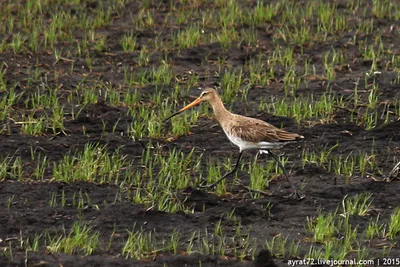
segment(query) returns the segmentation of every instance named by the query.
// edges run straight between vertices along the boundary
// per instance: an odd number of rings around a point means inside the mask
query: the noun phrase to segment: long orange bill
[[[194,106],[198,105],[201,101],[201,100],[202,99],[198,98],[180,110],[173,114],[168,117],[163,121],[164,123],[173,117]]]

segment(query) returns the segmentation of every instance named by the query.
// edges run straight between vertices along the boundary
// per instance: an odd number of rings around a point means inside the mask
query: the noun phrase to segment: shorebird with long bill
[[[229,140],[235,145],[239,147],[239,154],[235,165],[232,170],[228,172],[215,182],[205,187],[211,188],[236,171],[239,165],[242,155],[245,150],[258,150],[262,153],[270,154],[278,164],[291,186],[294,192],[290,196],[294,195],[301,200],[305,196],[300,196],[296,188],[290,180],[284,167],[276,155],[271,152],[271,149],[281,148],[285,144],[303,139],[304,137],[298,134],[285,131],[274,126],[264,121],[254,118],[247,117],[232,113],[226,109],[217,91],[211,88],[207,88],[202,91],[199,97],[189,104],[164,120],[166,121],[182,112],[203,102],[208,101],[211,105],[214,111],[216,120],[218,121]]]

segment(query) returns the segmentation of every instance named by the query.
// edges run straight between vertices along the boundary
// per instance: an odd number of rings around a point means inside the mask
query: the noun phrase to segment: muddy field
[[[374,1],[363,1],[358,8],[349,5],[358,1],[329,1],[348,22],[356,25],[364,20],[373,21],[371,31],[357,31],[355,26],[345,30],[328,32],[325,40],[315,39],[299,44],[278,34],[284,26],[275,22],[285,15],[284,5],[292,1],[284,1],[272,19],[255,26],[258,41],[246,43],[233,40],[230,47],[202,39],[191,47],[175,49],[170,34],[202,20],[196,12],[186,23],[178,24],[177,10],[205,12],[222,9],[223,4],[203,1],[97,1],[49,1],[42,1],[43,24],[50,24],[53,19],[52,6],[71,15],[84,13],[93,16],[99,8],[111,8],[111,22],[97,27],[85,53],[80,56],[76,44],[83,40],[85,31],[75,27],[71,32],[73,41],[59,40],[45,49],[43,40],[36,52],[29,48],[29,36],[18,52],[9,45],[18,31],[27,36],[29,30],[21,30],[23,20],[19,11],[27,6],[29,1],[1,2],[2,22],[8,25],[8,16],[15,16],[13,29],[4,28],[0,34],[3,44],[0,54],[1,70],[1,96],[5,99],[11,88],[21,95],[9,108],[0,124],[1,175],[0,180],[0,266],[276,266],[265,256],[256,257],[262,249],[269,249],[277,266],[288,266],[288,260],[312,258],[311,247],[324,252],[329,241],[316,241],[306,226],[320,215],[337,211],[337,218],[342,217],[344,199],[364,193],[370,193],[372,202],[365,214],[348,216],[348,223],[355,232],[356,238],[343,258],[373,259],[375,265],[382,265],[385,258],[400,257],[400,235],[387,236],[391,216],[400,203],[399,182],[394,176],[389,183],[387,177],[400,158],[400,42],[399,7],[397,1],[382,1],[394,4],[394,17],[374,16]],[[237,91],[226,106],[232,112],[257,118],[304,136],[304,142],[288,145],[275,153],[288,159],[286,165],[290,178],[306,197],[301,201],[284,198],[291,190],[283,176],[273,171],[267,176],[273,179],[258,197],[246,189],[250,182],[249,168],[257,152],[246,152],[235,181],[240,180],[243,186],[228,178],[226,192],[219,194],[213,189],[198,189],[196,182],[168,193],[182,206],[176,211],[160,210],[156,204],[135,202],[138,185],[132,182],[85,180],[60,181],[54,174],[54,166],[69,153],[83,151],[88,144],[104,145],[108,154],[118,151],[129,163],[129,168],[120,168],[119,175],[147,168],[142,161],[145,155],[166,157],[174,150],[196,156],[199,161],[199,172],[188,170],[191,180],[207,177],[207,167],[210,159],[220,163],[222,173],[229,170],[227,159],[233,164],[239,150],[229,143],[222,130],[212,118],[211,109],[196,120],[185,134],[172,135],[172,128],[177,119],[167,124],[160,124],[167,114],[156,113],[160,108],[151,97],[159,92],[167,99],[178,86],[182,91],[171,98],[172,113],[191,101],[205,86],[218,87],[221,94],[227,88],[222,78],[224,72],[243,69],[242,80]],[[260,102],[288,101],[289,105],[299,97],[320,97],[327,93],[343,99],[344,107],[335,104],[328,117],[314,116],[298,120],[293,116],[282,116],[270,109],[259,109]],[[272,76],[263,84],[251,83],[248,62],[260,55],[265,56],[264,73],[269,73],[267,57],[273,53],[277,46],[293,51],[295,72],[301,81],[295,92],[289,95],[285,89],[289,66],[277,65]],[[53,114],[54,107],[33,107],[29,97],[36,93],[49,94],[52,88],[57,88],[57,104],[63,107],[64,128],[53,130],[49,127],[39,134],[23,133],[25,115],[31,114],[35,119],[44,114]],[[51,236],[67,236],[77,221],[90,223],[92,231],[98,233],[98,244],[90,254],[80,247],[68,253],[51,249]],[[304,160],[304,153],[326,151],[330,149],[330,157],[346,161],[350,155],[369,154],[367,170],[356,169],[351,175],[341,174],[328,160],[322,164],[315,160]],[[140,121],[139,106],[155,111],[162,130],[159,136],[143,135],[135,138],[128,130],[135,121]],[[152,232],[157,246],[135,257],[122,253],[131,231]],[[153,80],[143,83],[127,83],[126,72],[135,73],[156,68],[168,64],[174,76],[168,84],[158,84]],[[332,79],[327,78],[325,54],[334,49],[346,56],[346,64],[335,64]],[[124,51],[119,38],[130,31],[136,36],[136,48],[130,52]],[[139,99],[133,111],[123,102],[125,93],[137,89]],[[177,250],[160,249],[175,231],[180,235]],[[376,220],[383,226],[375,237],[367,238],[364,234],[370,223]],[[383,52],[375,59],[367,59],[364,47],[377,47],[378,38]],[[117,105],[101,92],[106,85],[122,97]],[[80,97],[85,87],[98,94],[93,101],[84,102]],[[35,172],[39,154],[47,159],[47,164],[38,178]],[[152,16],[146,15],[141,29],[132,22],[143,10]],[[313,32],[318,27],[317,18],[312,16],[303,22]],[[216,225],[226,239],[223,252],[218,246]],[[255,8],[257,1],[238,1],[244,10]],[[150,52],[148,62],[141,64],[141,51],[145,45]],[[246,23],[232,25],[238,33],[251,29]],[[260,155],[255,163],[261,166],[272,160],[266,155]],[[347,234],[339,231],[329,238],[336,243]],[[169,46],[157,49],[152,42],[157,38]],[[364,118],[368,113],[376,114],[374,122],[369,125]],[[305,74],[304,61],[309,61],[311,73]],[[104,47],[97,50],[96,45],[102,37],[105,41]],[[301,8],[311,1],[301,1],[294,7]],[[206,33],[218,29],[210,26],[203,29]],[[368,106],[375,95],[376,101],[373,107]],[[202,233],[202,237],[192,238],[193,233]],[[265,1],[266,5],[276,5],[275,1]],[[44,39],[44,33],[39,33],[39,41]],[[188,84],[193,75],[197,81]],[[191,241],[195,247],[189,252]],[[396,266],[395,261],[385,266]],[[242,97],[246,88],[247,98]]]

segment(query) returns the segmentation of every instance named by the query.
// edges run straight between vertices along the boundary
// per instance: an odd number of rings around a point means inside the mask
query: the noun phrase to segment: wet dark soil
[[[306,197],[303,201],[284,198],[291,190],[284,177],[279,177],[271,183],[268,189],[271,193],[254,200],[243,188],[233,185],[228,189],[231,193],[223,197],[217,196],[214,191],[188,188],[177,193],[188,207],[194,207],[195,213],[169,213],[136,204],[122,194],[120,202],[115,200],[121,192],[119,185],[75,182],[69,184],[53,181],[51,171],[46,172],[42,181],[37,181],[30,177],[36,163],[31,160],[32,149],[45,155],[50,162],[59,160],[70,151],[81,151],[87,143],[106,144],[110,152],[121,147],[121,153],[131,159],[140,159],[148,144],[158,144],[167,151],[175,149],[188,153],[194,148],[195,153],[219,159],[237,156],[238,149],[231,145],[215,121],[203,117],[190,129],[190,133],[171,142],[161,139],[143,138],[135,141],[125,133],[136,116],[127,115],[126,106],[115,107],[99,98],[99,102],[87,106],[77,118],[66,115],[65,132],[57,135],[31,136],[22,134],[20,125],[12,121],[1,122],[1,126],[10,130],[0,135],[0,150],[3,158],[10,156],[21,157],[26,177],[18,182],[9,173],[0,178],[0,266],[224,266],[274,266],[265,250],[253,260],[250,254],[238,261],[230,251],[224,257],[197,253],[188,255],[182,251],[175,253],[156,253],[145,260],[127,259],[120,254],[132,226],[155,232],[158,237],[168,236],[176,229],[186,241],[194,232],[214,228],[216,223],[222,219],[222,227],[229,236],[234,236],[232,223],[224,219],[225,214],[231,212],[249,229],[250,237],[259,240],[253,255],[258,255],[266,241],[280,235],[300,243],[299,255],[305,255],[310,248],[306,245],[310,237],[304,228],[307,218],[314,218],[320,212],[337,210],[346,194],[351,196],[365,192],[373,193],[371,216],[379,215],[380,220],[387,223],[393,211],[400,204],[399,181],[385,182],[385,178],[400,158],[400,122],[397,114],[392,114],[388,123],[381,121],[373,128],[368,130],[351,120],[352,111],[337,108],[330,123],[303,121],[298,124],[294,119],[258,111],[259,99],[273,95],[278,99],[284,97],[283,72],[266,87],[251,87],[246,102],[236,102],[228,106],[233,112],[258,118],[305,136],[304,142],[290,145],[277,152],[290,158],[290,178]],[[89,71],[85,59],[75,58],[74,66],[84,66],[71,73],[71,62],[62,60],[55,63],[54,53],[43,51],[36,53],[15,54],[11,51],[0,52],[0,61],[7,63],[4,78],[9,86],[18,82],[17,93],[23,92],[27,95],[37,90],[41,82],[27,83],[28,69],[37,65],[46,74],[49,86],[62,86],[66,96],[79,85],[99,81],[108,82],[123,91],[128,89],[124,81],[123,66],[132,66],[133,71],[141,69],[137,65],[138,53],[129,54],[123,51],[117,39],[126,32],[130,20],[128,15],[114,19],[113,25],[100,29],[107,38],[107,51],[93,51],[94,67]],[[240,46],[226,51],[218,44],[201,44],[197,47],[168,53],[175,75],[181,77],[193,71],[200,76],[218,71],[215,61],[222,56],[229,67],[242,67],[246,61],[260,53],[272,53],[272,36],[264,31],[276,31],[280,26],[268,23],[268,29],[260,29],[260,44],[253,47]],[[93,255],[50,253],[43,243],[37,252],[23,250],[20,237],[33,239],[35,234],[67,232],[77,220],[89,221],[100,234],[101,245]],[[366,74],[371,68],[371,63],[360,58],[358,44],[344,45],[340,39],[295,49],[319,68],[323,66],[322,56],[333,47],[342,49],[350,58],[348,66],[337,71],[335,79],[330,82],[332,92],[345,97],[351,96],[356,82],[363,88]],[[301,167],[301,150],[307,149],[317,150],[338,145],[332,154],[346,156],[353,153],[374,151],[377,169],[367,176],[354,176],[348,184],[343,177],[311,163]],[[400,86],[392,82],[397,77],[394,68],[384,69],[385,62],[379,62],[379,72],[374,78],[380,89],[379,102],[384,103],[400,97]],[[168,40],[172,25],[162,25],[167,8],[161,11],[152,7],[158,30],[137,32],[137,41],[140,46],[158,34]],[[49,204],[52,193],[59,195],[63,192],[68,200],[78,192],[87,193],[91,199],[81,211],[71,205],[53,207]],[[382,244],[391,244],[390,256],[400,256],[399,239],[389,241],[382,239],[369,243],[362,239],[372,258],[382,257]],[[328,81],[316,79],[300,87],[296,95],[324,95]],[[399,49],[399,28],[397,24],[394,29],[381,37],[386,46]],[[198,87],[220,85],[220,77],[211,77],[200,81],[191,90],[191,95],[198,95]],[[137,88],[142,94],[142,101],[146,104],[155,87]],[[371,217],[353,217],[354,224],[364,230]],[[147,68],[160,65],[163,54],[155,51]],[[390,28],[394,22],[389,19],[375,19],[380,28]],[[64,95],[59,95],[60,102],[65,105],[65,113],[69,113],[72,106]],[[287,266],[288,259],[273,255],[276,266]],[[249,175],[244,169],[237,174],[244,184],[248,184]],[[23,112],[26,107],[22,99],[20,104],[13,106],[13,113]],[[242,160],[250,163],[256,153],[246,152]],[[132,3],[125,7],[135,13],[139,3]],[[369,91],[359,92],[361,99],[368,99]],[[373,33],[362,37],[371,42],[374,37]],[[103,134],[104,122],[109,122],[107,134]],[[166,85],[163,89],[166,97],[171,89]],[[118,126],[113,134],[111,128],[118,119]],[[264,155],[259,157],[259,163],[269,159]],[[189,99],[183,95],[179,107]],[[341,5],[346,6],[347,1],[337,1]],[[52,78],[54,72],[60,73],[56,79]],[[113,239],[111,246],[107,247],[111,235]],[[283,47],[291,45],[280,40]],[[265,205],[272,205],[267,213]]]

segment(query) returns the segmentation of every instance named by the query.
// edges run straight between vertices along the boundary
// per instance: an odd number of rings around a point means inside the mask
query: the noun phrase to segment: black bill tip
[[[163,120],[163,123],[165,123],[173,117],[180,114],[181,112],[182,111],[177,111],[179,112],[176,112],[171,115],[170,116]]]

